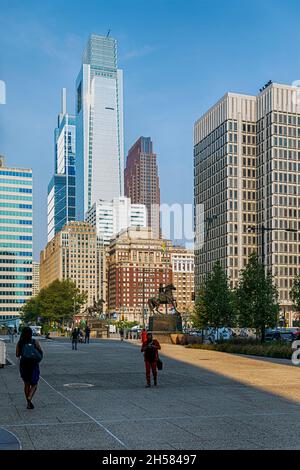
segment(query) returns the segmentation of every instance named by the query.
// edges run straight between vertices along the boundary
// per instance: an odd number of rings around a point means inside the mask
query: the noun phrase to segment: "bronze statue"
[[[94,302],[92,306],[86,308],[84,312],[88,317],[96,317],[100,316],[103,312],[103,304],[106,302],[102,299],[98,299],[100,300],[94,300]]]
[[[162,314],[159,310],[160,305],[172,305],[176,313],[180,313],[177,310],[177,305],[176,301],[173,296],[173,291],[176,290],[176,289],[173,284],[170,284],[165,287],[164,288],[162,284],[160,284],[158,297],[154,297],[149,299],[148,301],[148,305],[151,313]]]

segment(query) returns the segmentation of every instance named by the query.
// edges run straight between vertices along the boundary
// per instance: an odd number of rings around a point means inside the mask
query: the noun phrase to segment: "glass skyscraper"
[[[32,249],[33,239],[32,226],[33,222],[32,199],[32,169],[23,169],[9,168],[4,166],[4,158],[0,156],[0,323],[10,325],[17,325],[18,321],[20,310],[24,304],[32,295]]]
[[[48,186],[48,242],[52,239],[56,233],[60,231],[69,221],[75,221],[75,143],[76,137],[75,116],[69,115],[66,111],[66,92],[63,88],[62,99],[62,111],[58,117],[58,125],[54,133],[55,157],[55,172]]]
[[[123,117],[123,84],[122,71],[117,68],[117,43],[114,38],[92,35],[89,40],[83,56],[83,62],[76,83],[76,220],[83,220],[88,210],[100,199],[110,201],[115,197],[123,196],[124,190],[123,174],[124,170]]]

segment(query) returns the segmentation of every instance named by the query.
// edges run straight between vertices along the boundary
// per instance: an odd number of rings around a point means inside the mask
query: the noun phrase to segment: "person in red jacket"
[[[147,336],[147,340],[142,344],[141,352],[145,353],[144,354],[144,358],[146,371],[146,383],[147,381],[146,387],[151,387],[151,382],[150,375],[152,370],[153,377],[154,381],[154,385],[157,386],[157,368],[158,350],[162,348],[159,343],[156,339],[153,339],[152,334],[148,332]]]
[[[141,340],[142,344],[146,342],[147,340],[147,332],[145,328],[144,327],[141,333]]]

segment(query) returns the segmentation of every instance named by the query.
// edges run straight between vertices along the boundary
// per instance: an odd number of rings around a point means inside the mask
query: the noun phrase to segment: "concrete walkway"
[[[14,345],[6,344],[13,364],[0,370],[0,427],[14,434],[24,449],[146,449],[161,450],[184,449],[188,450],[209,449],[300,449],[300,368],[276,361],[268,361],[210,351],[186,349],[180,346],[163,345],[161,355],[165,369],[159,373],[159,386],[145,389],[145,377],[143,360],[139,344],[125,341],[105,340],[78,345],[78,351],[72,351],[70,341],[63,339],[42,341],[45,357],[41,365],[41,378],[38,391],[33,401],[35,410],[27,410],[14,352]]]

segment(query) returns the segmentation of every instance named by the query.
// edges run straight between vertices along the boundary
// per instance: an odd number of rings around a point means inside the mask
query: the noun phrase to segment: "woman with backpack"
[[[146,371],[146,383],[147,381],[146,387],[151,387],[151,380],[150,376],[152,371],[154,382],[154,386],[157,386],[157,369],[158,351],[162,348],[157,340],[153,338],[151,333],[147,333],[147,339],[142,345],[141,352],[145,353],[144,354],[144,358]]]
[[[33,409],[32,399],[36,391],[40,375],[39,364],[43,356],[43,352],[38,341],[32,338],[32,331],[30,327],[24,327],[16,347],[16,355],[20,360],[20,374],[24,384],[24,391],[27,402],[27,409]]]

